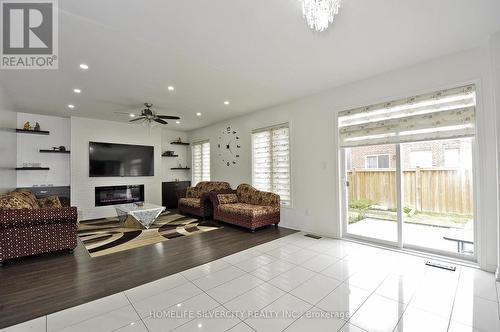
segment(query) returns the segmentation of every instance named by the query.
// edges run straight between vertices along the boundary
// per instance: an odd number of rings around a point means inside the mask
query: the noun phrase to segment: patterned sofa
[[[194,187],[189,187],[184,189],[180,189],[177,191],[179,212],[185,214],[191,214],[203,218],[212,216],[213,210],[209,195],[213,191],[222,192],[231,191],[230,184],[226,182],[204,181],[199,183]]]
[[[214,220],[226,222],[248,228],[253,231],[260,227],[273,224],[277,226],[280,221],[280,196],[276,194],[268,192],[260,191],[247,184],[240,184],[235,191],[230,193],[212,192],[210,196],[214,209]]]
[[[72,251],[77,245],[76,231],[77,227],[77,209],[69,206],[69,200],[54,196],[38,199],[30,189],[19,189],[4,195],[0,195],[0,266],[5,260],[66,249]]]

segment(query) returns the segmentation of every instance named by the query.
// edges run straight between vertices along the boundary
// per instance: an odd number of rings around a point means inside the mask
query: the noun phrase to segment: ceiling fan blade
[[[161,119],[157,118],[155,118],[154,121],[160,123],[160,124],[164,124],[165,125],[169,123]]]
[[[133,122],[141,120],[142,120],[146,117],[139,117],[129,120],[129,122]]]
[[[181,118],[177,116],[161,115],[157,115],[157,118],[163,119],[167,119],[178,120]]]
[[[137,116],[142,116],[139,114],[137,114],[133,112],[112,112],[115,114],[127,116],[131,117],[130,116],[134,117]]]

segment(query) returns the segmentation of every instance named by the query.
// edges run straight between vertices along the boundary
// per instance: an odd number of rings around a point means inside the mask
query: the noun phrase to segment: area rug
[[[212,221],[202,221],[176,213],[166,212],[159,216],[153,225],[148,229],[143,229],[125,228],[119,222],[117,218],[110,218],[84,221],[80,221],[78,227],[78,235],[91,257],[98,257],[166,241],[175,238],[194,235],[223,228]]]

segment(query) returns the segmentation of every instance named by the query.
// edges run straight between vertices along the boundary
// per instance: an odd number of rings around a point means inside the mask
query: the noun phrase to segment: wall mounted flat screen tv
[[[149,176],[154,176],[154,146],[133,145],[95,142],[89,142],[89,177],[126,177]]]

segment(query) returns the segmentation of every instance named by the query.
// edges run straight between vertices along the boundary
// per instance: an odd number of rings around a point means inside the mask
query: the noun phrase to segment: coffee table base
[[[119,222],[124,224],[124,227],[129,228],[149,229],[162,212],[165,211],[165,207],[153,205],[154,204],[145,204],[141,206],[131,204],[126,205],[118,206],[117,205],[116,210],[118,216]]]
[[[138,229],[148,229],[154,222],[150,225],[147,227],[141,223],[135,218],[133,216],[129,215],[125,220],[123,224],[123,227],[127,228]]]

